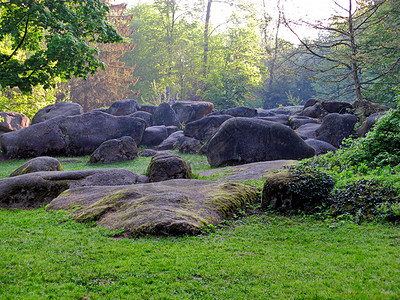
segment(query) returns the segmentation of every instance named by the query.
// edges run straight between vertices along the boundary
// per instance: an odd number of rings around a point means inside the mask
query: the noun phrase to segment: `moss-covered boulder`
[[[55,158],[46,156],[42,156],[44,157],[38,157],[31,160],[30,160],[22,165],[10,174],[10,177],[26,174],[31,173],[43,171],[63,171],[63,169],[60,162]]]
[[[171,153],[165,152],[160,152],[152,157],[151,161],[148,167],[148,175],[151,182],[158,182],[173,179],[190,179],[192,176],[191,168],[189,162],[177,155]]]
[[[80,188],[67,190],[49,204],[47,210],[65,209],[70,211],[77,222],[90,222],[95,221],[97,225],[104,226],[112,230],[123,230],[125,236],[130,237],[147,234],[162,235],[171,235],[194,234],[200,233],[203,228],[211,224],[215,225],[227,218],[231,218],[238,209],[245,209],[246,205],[254,203],[259,200],[255,189],[246,185],[231,183],[217,183],[208,181],[180,179],[148,184],[139,184],[130,186],[110,187],[100,187]]]
[[[124,169],[97,169],[95,170],[67,171],[45,171],[26,174],[8,178],[0,179],[0,207],[7,208],[18,208],[27,209],[38,208],[48,203],[59,195],[64,191],[68,189],[84,186],[109,186],[124,185],[148,182],[148,178],[143,175],[139,175]]]
[[[295,167],[269,176],[265,181],[262,193],[262,209],[275,209],[284,212],[296,212],[300,211],[309,212],[313,211],[316,207],[326,202],[334,185],[333,179],[328,175],[315,169],[310,169],[303,167]]]

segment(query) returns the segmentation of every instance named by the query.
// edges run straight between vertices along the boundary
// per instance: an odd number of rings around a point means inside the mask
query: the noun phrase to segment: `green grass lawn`
[[[395,225],[366,223],[359,225],[349,221],[328,220],[322,221],[307,217],[284,217],[267,213],[253,215],[230,221],[217,228],[216,232],[192,237],[149,237],[134,239],[115,239],[108,230],[74,222],[65,212],[55,211],[48,213],[42,208],[38,210],[0,210],[0,299],[253,299],[400,299],[400,227]],[[137,173],[144,173],[151,158],[143,158],[131,162],[99,166],[127,168]],[[25,161],[0,162],[0,178],[6,177]],[[209,168],[203,156],[187,156],[195,173]],[[88,156],[68,162],[61,162],[65,170],[85,169]]]

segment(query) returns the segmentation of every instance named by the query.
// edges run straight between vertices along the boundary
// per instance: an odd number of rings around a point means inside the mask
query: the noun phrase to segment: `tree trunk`
[[[206,14],[205,22],[204,35],[204,45],[203,64],[203,76],[206,77],[208,72],[208,62],[209,42],[209,30],[211,10],[211,5],[213,1],[214,0],[208,0]]]

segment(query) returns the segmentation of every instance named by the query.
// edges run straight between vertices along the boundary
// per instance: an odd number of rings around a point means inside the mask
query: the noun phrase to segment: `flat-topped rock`
[[[123,234],[127,237],[149,234],[154,235],[169,235],[198,234],[206,226],[210,224],[216,225],[223,220],[231,217],[240,209],[245,209],[246,205],[258,202],[258,195],[255,189],[249,186],[233,183],[217,183],[208,181],[179,179],[154,183],[115,187],[85,187],[68,190],[55,199],[48,205],[47,210],[55,210],[62,209],[70,211],[74,219],[80,222],[95,221],[97,226],[104,226],[112,230],[123,230]]]

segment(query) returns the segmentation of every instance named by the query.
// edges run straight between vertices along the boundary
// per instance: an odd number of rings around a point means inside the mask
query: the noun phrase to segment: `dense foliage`
[[[46,0],[42,1],[30,0],[1,0],[0,5],[0,84],[3,89],[17,87],[24,92],[31,92],[33,87],[43,84],[46,89],[52,84],[56,78],[68,79],[72,77],[86,77],[89,73],[93,75],[102,64],[97,58],[98,50],[90,45],[94,42],[107,43],[120,42],[122,39],[105,19],[109,8],[99,0],[77,0],[55,1]]]

